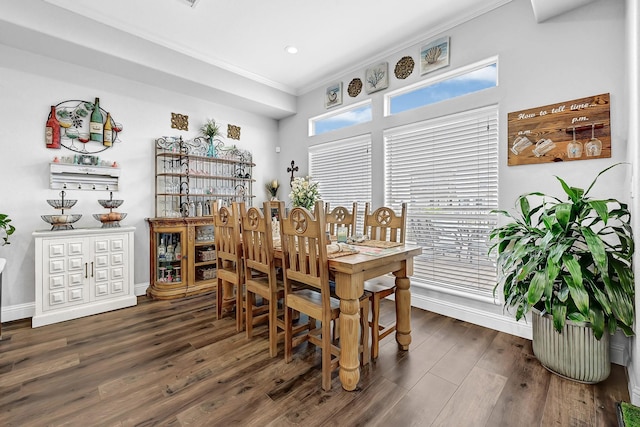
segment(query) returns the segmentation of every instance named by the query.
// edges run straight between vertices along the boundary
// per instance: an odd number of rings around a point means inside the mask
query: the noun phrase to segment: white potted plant
[[[614,198],[592,199],[588,195],[600,175],[616,165],[600,172],[586,190],[570,186],[557,176],[568,200],[537,192],[521,195],[517,202],[519,212],[515,217],[505,211],[495,211],[514,221],[492,230],[490,238],[497,241],[490,250],[497,250],[499,279],[496,289],[502,288],[505,307],[515,309],[515,317],[519,320],[532,310],[533,348],[536,356],[549,370],[582,382],[593,383],[604,380],[610,373],[609,335],[620,329],[628,336],[633,335],[634,307],[634,282],[632,262],[634,244],[628,207]]]

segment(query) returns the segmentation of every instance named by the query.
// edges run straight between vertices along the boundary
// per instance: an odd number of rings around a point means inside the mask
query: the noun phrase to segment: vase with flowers
[[[280,186],[277,180],[273,179],[270,183],[265,184],[266,189],[270,195],[270,200],[272,201],[276,201],[277,199],[277,193]]]
[[[316,202],[320,197],[318,187],[318,183],[314,181],[311,177],[307,176],[308,177],[297,177],[292,180],[291,185],[292,190],[289,196],[294,207],[303,207],[309,210],[312,210]]]

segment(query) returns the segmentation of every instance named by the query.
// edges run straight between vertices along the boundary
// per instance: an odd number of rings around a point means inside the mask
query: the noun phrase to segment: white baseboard
[[[31,303],[18,304],[10,306],[2,307],[0,315],[0,318],[3,323],[33,317],[35,313],[35,302],[29,302]],[[136,284],[134,286],[134,292],[136,296],[141,296],[146,294],[146,291],[149,286],[149,282]]]
[[[531,324],[523,321],[517,321],[512,317],[489,312],[468,306],[430,297],[416,292],[412,294],[412,305],[419,308],[502,332],[531,340],[532,338],[532,329]],[[630,342],[623,334],[619,333],[611,337],[610,350],[611,362],[619,365],[626,366],[629,364],[630,354],[629,350]],[[638,390],[638,397],[640,400],[640,390]]]
[[[138,283],[134,285],[134,293],[136,296],[140,296],[145,295],[147,290],[149,286],[149,282],[145,282],[147,283]]]
[[[26,318],[31,318],[35,313],[35,301],[30,303],[18,304],[11,306],[6,307],[2,307],[2,311],[0,317],[3,323],[6,322],[18,320]]]
[[[412,293],[412,305],[416,307],[485,327],[531,340],[532,336],[532,330],[531,325],[522,321],[518,322],[513,317],[492,313],[476,308],[443,300],[430,297],[423,294]]]

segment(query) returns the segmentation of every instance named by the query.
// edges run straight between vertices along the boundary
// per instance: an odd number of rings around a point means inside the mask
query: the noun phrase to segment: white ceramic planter
[[[554,329],[552,317],[547,314],[541,316],[540,311],[532,309],[533,348],[534,354],[545,368],[561,376],[580,382],[592,384],[605,380],[609,376],[611,367],[609,345],[611,335],[606,331],[598,342],[595,337],[588,323],[582,323],[566,321],[563,331],[559,333]]]

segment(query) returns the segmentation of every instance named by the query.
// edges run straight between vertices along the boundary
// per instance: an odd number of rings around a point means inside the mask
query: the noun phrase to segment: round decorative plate
[[[398,61],[396,65],[394,70],[395,76],[399,79],[406,79],[413,71],[415,64],[414,60],[409,56],[405,56]]]
[[[350,97],[355,97],[361,92],[362,88],[362,82],[360,78],[355,78],[349,83],[348,88],[348,93]]]

